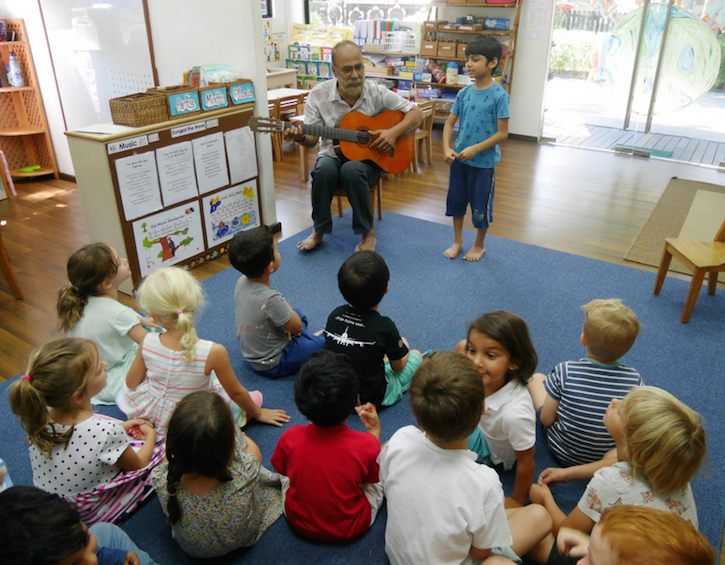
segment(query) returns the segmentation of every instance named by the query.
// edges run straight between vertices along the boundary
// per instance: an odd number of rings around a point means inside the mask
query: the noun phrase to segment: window
[[[261,5],[262,17],[266,19],[273,17],[273,11],[272,0],[261,0]]]

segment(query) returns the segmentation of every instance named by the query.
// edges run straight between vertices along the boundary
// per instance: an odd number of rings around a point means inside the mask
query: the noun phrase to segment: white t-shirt
[[[55,444],[49,457],[31,444],[29,450],[33,473],[33,484],[40,489],[66,497],[71,497],[88,492],[108,482],[122,471],[116,463],[131,443],[131,439],[122,426],[120,421],[100,415],[95,415],[75,425],[70,441],[66,444]],[[58,433],[66,432],[69,426],[53,424]]]
[[[396,432],[378,457],[380,476],[387,500],[386,552],[392,564],[458,565],[470,562],[469,554],[471,546],[481,549],[510,546],[512,542],[505,510],[503,489],[497,474],[492,468],[475,463],[476,455],[468,450],[446,450],[435,445],[416,426],[406,426]]]
[[[67,333],[69,337],[90,339],[95,342],[98,347],[101,360],[108,363],[109,368],[116,364],[136,343],[126,334],[136,325],[140,324],[138,314],[132,309],[109,297],[89,296],[81,318],[73,329]]]
[[[485,438],[494,464],[503,463],[504,469],[510,470],[516,461],[516,451],[526,451],[535,445],[536,439],[536,421],[534,405],[530,394],[527,388],[512,380],[499,390],[485,399],[485,412],[480,419],[479,426]]]
[[[666,496],[656,492],[647,484],[641,476],[634,478],[631,469],[627,462],[619,462],[609,467],[602,468],[595,473],[578,504],[578,508],[593,521],[598,522],[603,511],[610,507],[622,505],[631,505],[652,508],[676,514],[691,523],[697,529],[698,523],[695,501],[689,484],[682,490]]]

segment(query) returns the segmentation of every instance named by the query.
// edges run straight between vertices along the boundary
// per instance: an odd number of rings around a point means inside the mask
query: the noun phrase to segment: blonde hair
[[[668,495],[686,487],[691,478],[697,473],[707,452],[705,431],[701,423],[699,415],[668,392],[655,387],[643,386],[634,389],[625,396],[622,406],[622,411],[624,422],[624,438],[627,460],[635,476],[642,476],[654,490],[664,495]]]
[[[703,534],[699,533],[693,525],[681,517],[671,513],[647,507],[623,505],[608,508],[602,514],[597,526],[604,541],[611,549],[616,556],[617,563],[624,565],[659,565],[665,563],[669,565],[715,565],[715,552]]]
[[[88,301],[88,296],[94,296],[98,294],[98,286],[108,279],[114,277],[118,269],[118,263],[110,247],[103,243],[93,243],[83,247],[72,254],[67,263],[67,271],[69,283],[59,290],[56,308],[59,320],[58,328],[61,332],[66,333],[73,329],[82,317],[84,309]]]
[[[581,307],[585,312],[585,319],[583,332],[586,336],[588,341],[588,349],[593,356],[606,361],[617,360],[629,351],[634,343],[640,330],[640,324],[635,313],[629,308],[624,306],[621,299],[596,299]]]
[[[182,331],[181,344],[184,348],[184,358],[189,364],[195,360],[195,341],[197,336],[194,327],[194,312],[204,304],[204,294],[201,285],[192,274],[185,270],[177,267],[165,267],[157,270],[147,277],[139,289],[137,298],[141,308],[158,317],[162,326],[168,329],[175,328]]]
[[[62,434],[57,433],[51,423],[49,407],[61,411],[70,410],[72,396],[77,392],[85,389],[90,377],[92,377],[100,359],[96,344],[90,340],[75,338],[65,338],[45,344],[31,354],[25,375],[10,389],[10,405],[12,410],[19,418],[22,426],[28,435],[28,441],[37,447],[40,452],[50,456],[54,444],[67,443],[72,435],[74,427]]]

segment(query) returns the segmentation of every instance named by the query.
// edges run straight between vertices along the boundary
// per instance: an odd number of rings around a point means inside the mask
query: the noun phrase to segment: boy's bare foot
[[[313,250],[323,239],[323,234],[319,234],[313,230],[310,236],[303,240],[298,242],[297,246],[299,250],[309,251]]]
[[[362,251],[375,251],[376,245],[376,240],[374,230],[371,231],[364,235],[363,235],[361,243],[356,246],[355,252]]]
[[[469,252],[464,255],[463,259],[467,261],[479,261],[482,256],[485,252],[485,247],[479,247],[473,246]]]
[[[444,256],[450,259],[455,259],[460,252],[462,247],[462,243],[454,243],[451,247],[443,252]]]

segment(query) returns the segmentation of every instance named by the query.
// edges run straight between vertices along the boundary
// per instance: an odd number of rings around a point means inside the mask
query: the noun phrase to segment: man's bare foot
[[[462,243],[454,243],[451,247],[443,252],[444,256],[450,259],[455,259],[460,252],[462,247]]]
[[[297,245],[298,249],[306,251],[310,251],[314,249],[323,239],[323,234],[319,234],[313,230],[310,236],[303,240],[298,242]]]
[[[376,240],[374,230],[371,231],[364,235],[363,235],[361,243],[356,246],[355,252],[362,251],[375,251],[376,245]]]
[[[464,255],[463,259],[467,261],[479,261],[482,256],[485,252],[485,247],[479,247],[473,246],[469,252]]]

